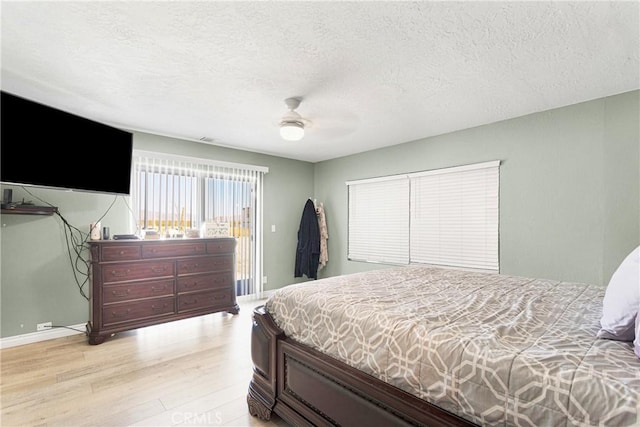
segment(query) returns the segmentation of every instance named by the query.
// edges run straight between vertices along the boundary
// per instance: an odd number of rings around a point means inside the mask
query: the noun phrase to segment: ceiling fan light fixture
[[[291,97],[286,99],[285,98],[285,103],[290,110],[283,116],[280,125],[280,134],[283,139],[289,141],[299,141],[304,137],[305,131],[305,120],[294,110],[299,107],[302,97]]]
[[[280,134],[282,138],[288,141],[297,141],[301,140],[304,136],[304,126],[302,122],[296,121],[283,121],[280,125]]]

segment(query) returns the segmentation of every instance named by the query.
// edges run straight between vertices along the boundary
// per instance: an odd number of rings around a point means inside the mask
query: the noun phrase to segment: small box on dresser
[[[89,343],[94,345],[102,343],[109,336],[118,332],[201,315],[224,311],[234,314],[239,312],[235,291],[235,238],[213,238],[209,239],[191,239],[90,241],[91,267],[91,294],[89,332]]]

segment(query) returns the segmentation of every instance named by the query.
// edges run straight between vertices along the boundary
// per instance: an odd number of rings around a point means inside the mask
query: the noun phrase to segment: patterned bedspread
[[[632,343],[596,339],[605,289],[591,285],[418,266],[408,266],[347,275],[287,286],[274,293],[266,302],[266,309],[287,336],[333,357],[480,425],[537,426],[593,425],[616,426],[640,425],[640,360],[634,355]]]

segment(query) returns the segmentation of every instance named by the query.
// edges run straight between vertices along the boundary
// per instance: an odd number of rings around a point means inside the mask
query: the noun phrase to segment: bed
[[[268,421],[274,412],[291,425],[394,426],[469,426],[478,425],[541,426],[591,425],[620,426],[640,425],[640,362],[631,342],[598,338],[605,288],[585,284],[422,266],[403,266],[346,275],[286,286],[273,294],[253,314],[252,339],[253,374],[247,397],[250,414]]]

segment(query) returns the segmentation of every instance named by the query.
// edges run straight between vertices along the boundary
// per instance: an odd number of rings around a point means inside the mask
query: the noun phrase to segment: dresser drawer
[[[135,282],[122,284],[103,286],[103,302],[105,304],[145,298],[167,296],[174,296],[174,279],[143,282]]]
[[[197,257],[198,258],[179,260],[177,263],[177,274],[180,275],[196,273],[227,271],[232,270],[234,266],[233,265],[234,255],[219,255],[221,256]]]
[[[190,242],[186,243],[165,243],[149,245],[144,246],[142,252],[143,259],[144,258],[175,257],[176,256],[203,255],[206,253],[206,246],[204,242]]]
[[[221,239],[207,242],[206,248],[208,254],[231,253],[233,253],[235,249],[236,243],[235,239],[228,239],[224,238],[226,239]]]
[[[211,291],[179,295],[177,301],[177,307],[178,313],[195,310],[212,309],[219,307],[223,307],[231,305],[233,300],[232,295],[232,289],[227,290]]]
[[[171,315],[175,313],[175,299],[172,297],[167,297],[148,300],[103,306],[102,313],[102,322],[103,326],[126,322],[139,320],[162,316]]]
[[[136,260],[141,258],[141,245],[137,244],[131,244],[133,245],[128,245],[106,246],[102,248],[102,261],[113,261],[132,260]]]
[[[233,272],[223,272],[223,273],[191,275],[179,278],[177,281],[177,293],[227,288],[233,288]]]
[[[120,282],[139,279],[146,279],[158,277],[172,277],[175,273],[173,261],[152,261],[150,262],[127,263],[117,264],[103,265],[102,270],[102,275],[104,283],[109,283]]]

